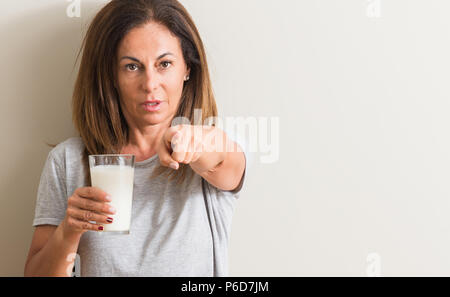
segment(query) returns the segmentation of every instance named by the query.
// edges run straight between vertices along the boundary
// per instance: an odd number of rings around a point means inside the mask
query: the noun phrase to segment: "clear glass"
[[[113,232],[116,234],[129,234],[130,230],[132,209],[133,187],[134,179],[135,155],[109,155],[90,155],[89,160],[91,183],[93,187],[97,187],[109,194],[112,200],[110,204],[116,208],[116,213],[112,215],[113,223],[109,224],[103,224],[104,228],[103,232]]]

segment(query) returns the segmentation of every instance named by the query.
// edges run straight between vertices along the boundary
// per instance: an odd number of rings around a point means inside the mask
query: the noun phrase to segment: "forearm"
[[[233,141],[220,129],[215,128],[210,132],[214,132],[213,136],[206,136],[213,142],[208,144],[212,145],[206,148],[198,160],[194,162],[190,163],[192,169],[198,174],[202,176],[208,173],[212,173],[219,169],[225,160],[230,158],[229,153],[242,151],[240,147]]]
[[[235,190],[239,185],[244,173],[245,169],[245,157],[243,152],[228,152],[225,160],[217,167],[213,170],[206,173],[204,177],[209,183],[222,190],[229,191]]]
[[[70,276],[73,266],[81,235],[68,235],[63,233],[63,227],[61,222],[52,235],[45,246],[30,258],[25,267],[25,276]]]
[[[225,132],[217,128],[213,127],[203,128],[202,132],[202,154],[194,161],[189,163],[193,171],[198,174],[211,184],[217,188],[226,191],[231,191],[238,187],[244,173],[245,167],[245,156],[240,146],[229,138]],[[194,147],[197,147],[194,140]],[[173,142],[177,143],[177,139]],[[185,156],[183,154],[180,158]]]
[[[211,184],[219,189],[223,190],[228,191],[234,190],[239,184],[242,178],[245,168],[245,157],[243,152],[229,152],[224,154],[224,159],[221,161],[222,156],[217,156],[211,155],[209,160],[204,162],[209,162],[216,165],[205,171],[198,170],[197,172],[194,168],[192,169],[205,179]],[[221,160],[219,163],[217,160]]]
[[[191,168],[198,174],[202,176],[207,173],[215,171],[223,162],[226,158],[228,153],[224,152],[205,152],[196,162],[190,163]]]

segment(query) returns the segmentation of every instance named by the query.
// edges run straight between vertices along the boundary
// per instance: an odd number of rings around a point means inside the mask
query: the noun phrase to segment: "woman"
[[[243,184],[246,163],[244,154],[225,132],[214,126],[193,124],[200,111],[202,122],[217,115],[204,49],[196,27],[185,8],[175,0],[112,0],[96,15],[83,42],[83,54],[73,96],[73,119],[80,136],[69,139],[58,145],[49,153],[40,181],[34,222],[35,230],[25,269],[25,276],[66,276],[71,274],[76,253],[80,255],[81,276],[227,276],[227,248],[234,202]],[[102,234],[103,226],[113,221],[115,210],[108,202],[108,194],[90,185],[88,154],[134,154],[136,158],[131,235]],[[173,119],[188,119],[191,124],[173,125]]]

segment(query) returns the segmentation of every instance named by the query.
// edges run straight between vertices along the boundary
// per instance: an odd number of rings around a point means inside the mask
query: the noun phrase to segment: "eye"
[[[171,64],[172,66],[172,62],[168,61],[164,61],[160,63],[161,67],[165,69],[166,69],[170,67]]]
[[[127,67],[125,68],[131,71],[136,71],[138,69],[138,65],[136,64],[128,64],[124,67]]]

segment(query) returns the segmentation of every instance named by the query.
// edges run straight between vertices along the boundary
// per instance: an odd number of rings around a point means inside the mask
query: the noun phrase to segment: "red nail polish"
[[[105,220],[109,223],[112,223],[113,222],[113,218],[109,217]]]
[[[98,229],[98,230],[103,231],[104,229],[104,227],[103,226],[99,226]]]

